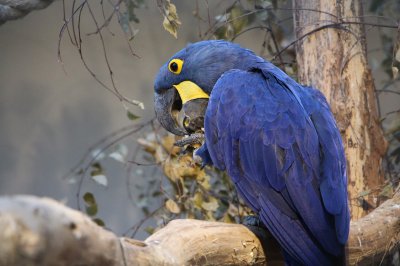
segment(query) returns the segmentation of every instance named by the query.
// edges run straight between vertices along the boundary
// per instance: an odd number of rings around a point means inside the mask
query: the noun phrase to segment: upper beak
[[[160,93],[155,92],[155,110],[156,116],[159,121],[164,128],[170,132],[176,135],[183,136],[188,134],[184,128],[178,126],[177,121],[173,117],[172,113],[173,111],[174,103],[178,97],[179,97],[175,88],[171,88]]]

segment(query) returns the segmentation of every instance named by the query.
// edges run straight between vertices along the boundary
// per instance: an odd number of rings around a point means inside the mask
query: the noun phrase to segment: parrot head
[[[248,69],[255,61],[262,60],[249,50],[241,48],[239,45],[224,41],[217,41],[204,41],[190,44],[170,58],[161,68],[155,79],[154,90],[155,88],[155,110],[157,118],[163,127],[175,135],[183,135],[190,134],[203,127],[204,121],[204,116],[208,101],[213,88],[218,79],[226,72],[232,69]]]

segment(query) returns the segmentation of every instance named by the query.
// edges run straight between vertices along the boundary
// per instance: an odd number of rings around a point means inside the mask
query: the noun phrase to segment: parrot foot
[[[186,145],[191,145],[198,144],[202,145],[204,141],[204,134],[200,133],[194,133],[196,134],[192,134],[186,137],[186,136],[180,140],[176,141],[174,144],[175,146],[182,147]]]

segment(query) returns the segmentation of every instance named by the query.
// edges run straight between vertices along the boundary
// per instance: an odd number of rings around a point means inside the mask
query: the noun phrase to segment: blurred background
[[[200,8],[203,16],[215,18],[235,1],[216,1],[208,5],[208,1],[175,1],[181,23],[177,40],[162,27],[163,17],[155,1],[136,1],[141,3],[134,16],[141,22],[132,24],[138,32],[130,43],[138,57],[131,54],[124,34],[116,19],[112,20],[108,28],[102,31],[116,85],[124,96],[144,103],[144,109],[122,103],[95,80],[84,67],[76,48],[72,45],[66,32],[60,41],[62,62],[58,60],[57,52],[59,41],[59,33],[63,24],[63,1],[56,1],[43,10],[32,12],[22,19],[8,22],[0,26],[0,189],[0,195],[29,194],[50,197],[64,202],[69,206],[77,208],[77,191],[80,179],[69,176],[65,177],[92,145],[105,136],[123,127],[148,121],[154,117],[153,104],[153,79],[161,65],[172,55],[188,43],[200,40],[199,24],[205,32],[207,21],[197,21],[194,11]],[[110,158],[106,160],[107,187],[86,177],[82,184],[82,191],[92,191],[96,196],[99,211],[97,215],[114,231],[121,234],[144,217],[139,204],[129,197],[137,194],[137,190],[145,188],[148,180],[163,174],[154,167],[143,167],[127,164]],[[99,36],[85,34],[97,30],[87,11],[82,16],[83,47],[82,52],[89,67],[96,73],[96,77],[110,86],[110,79]],[[381,32],[375,28],[368,28],[368,48],[370,52],[370,62],[378,88],[388,79],[388,75],[380,64],[386,54],[381,39]],[[237,37],[236,41],[258,53],[263,53],[262,44],[265,36],[255,30]],[[381,116],[399,109],[400,95],[382,92],[380,96]],[[117,150],[124,153],[125,146],[129,151],[136,150],[136,138],[147,135],[146,130],[128,138]],[[282,22],[286,33],[290,36],[292,21]],[[133,174],[130,185],[126,180],[127,167]],[[132,114],[139,117],[133,121],[127,115],[127,105]],[[101,8],[93,2],[93,10],[101,16]],[[290,18],[290,11],[280,13]],[[281,43],[290,43],[291,39],[285,39]],[[140,232],[138,237],[142,238],[147,234]],[[113,9],[108,5],[106,13]],[[372,3],[366,2],[367,7]]]

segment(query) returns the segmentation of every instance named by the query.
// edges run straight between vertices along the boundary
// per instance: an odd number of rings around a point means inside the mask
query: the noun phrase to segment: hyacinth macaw
[[[349,232],[349,212],[347,198],[347,187],[346,164],[341,137],[326,99],[318,90],[300,85],[281,70],[269,62],[236,44],[224,41],[203,41],[191,44],[174,55],[160,70],[155,80],[155,109],[158,120],[167,130],[177,135],[186,135],[194,132],[190,122],[178,123],[173,113],[191,105],[195,105],[198,100],[209,102],[204,108],[194,108],[206,113],[198,115],[204,117],[204,130],[205,142],[196,153],[205,162],[213,165],[218,169],[227,171],[240,195],[248,206],[259,215],[261,221],[276,239],[283,249],[286,263],[290,265],[339,265],[344,263],[344,248]]]

